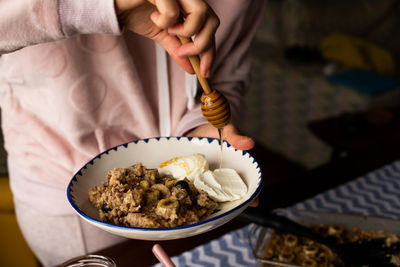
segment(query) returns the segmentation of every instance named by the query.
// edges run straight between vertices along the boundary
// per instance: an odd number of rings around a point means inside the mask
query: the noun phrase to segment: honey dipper
[[[231,114],[229,104],[226,98],[219,92],[215,90],[211,89],[207,79],[200,74],[200,60],[198,56],[189,56],[189,60],[195,72],[203,91],[201,98],[201,108],[204,118],[211,124],[216,128],[221,129],[229,123]],[[181,43],[184,44],[192,42],[191,38],[179,36]]]

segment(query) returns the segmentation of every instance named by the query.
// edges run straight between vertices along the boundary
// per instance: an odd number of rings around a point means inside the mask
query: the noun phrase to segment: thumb
[[[253,148],[255,144],[255,142],[253,138],[247,136],[241,135],[239,133],[238,129],[234,126],[230,124],[230,125],[225,126],[223,136],[224,134],[224,139],[231,144],[234,148],[242,150],[249,150]]]

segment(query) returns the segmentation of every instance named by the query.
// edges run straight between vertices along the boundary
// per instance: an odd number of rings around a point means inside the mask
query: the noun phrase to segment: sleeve
[[[243,102],[244,96],[247,91],[250,81],[251,57],[251,44],[264,13],[266,1],[262,0],[216,0],[208,2],[220,19],[220,26],[217,31],[216,36],[216,42],[217,50],[210,81],[211,87],[220,92],[227,98],[230,104],[231,112],[231,123],[239,128],[240,115],[243,110]],[[202,115],[199,102],[193,109],[188,111],[183,117],[178,128],[180,129],[179,134],[183,134],[191,129],[207,122]]]
[[[30,45],[59,40],[73,35],[78,33],[83,34],[98,33],[119,34],[120,30],[114,6],[114,0],[17,0],[2,0],[0,3],[0,54],[11,52]]]

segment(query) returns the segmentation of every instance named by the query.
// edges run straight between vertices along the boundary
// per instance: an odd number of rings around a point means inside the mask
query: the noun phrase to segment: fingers
[[[215,49],[215,45],[211,46],[206,52],[202,53],[200,63],[200,72],[203,77],[208,78],[209,78],[210,74],[211,67],[215,57],[216,52]]]
[[[230,143],[234,148],[242,150],[249,150],[253,148],[255,144],[255,142],[253,138],[242,135],[240,135],[236,127],[231,124],[224,127],[223,134],[223,139]],[[186,136],[199,137],[204,137],[219,138],[217,129],[210,124],[206,124],[198,127],[187,134]]]
[[[115,8],[117,14],[120,14],[131,9],[135,8],[140,5],[143,1],[141,0],[114,0],[114,4]]]
[[[255,142],[253,138],[235,134],[237,135],[228,136],[225,138],[234,148],[242,150],[249,150],[253,148],[255,144]]]
[[[185,21],[168,28],[168,32],[171,34],[189,37],[195,36],[193,42],[182,46],[175,52],[179,56],[201,55],[200,64],[200,71],[202,76],[209,77],[210,70],[215,56],[215,34],[220,22],[213,10],[204,2],[199,0],[182,0],[181,3],[182,8],[185,15]]]
[[[178,22],[178,20],[180,13],[180,8],[177,2],[176,1],[164,0],[155,0],[151,1],[156,7],[158,11],[153,12],[151,15],[151,19],[158,27],[162,29],[166,29],[171,26]]]
[[[224,128],[224,132],[223,135],[225,140],[231,144],[234,148],[242,150],[249,150],[253,148],[255,144],[255,142],[253,138],[239,134],[239,132],[236,127],[231,124],[229,124]]]
[[[190,37],[195,36],[194,41],[191,43],[177,47],[174,51],[169,50],[170,54],[175,56],[176,60],[180,65],[185,61],[176,57],[185,57],[193,55],[201,55],[200,60],[200,72],[202,76],[209,77],[211,67],[215,57],[215,33],[220,23],[218,18],[212,9],[202,0],[148,0],[158,9],[152,13],[150,17],[154,24],[161,29],[168,29],[168,33],[172,35],[178,35],[186,37]],[[179,24],[179,19],[181,12],[185,18],[183,22]]]
[[[182,46],[176,51],[177,55],[181,56],[196,55],[201,55],[200,65],[200,69],[201,75],[205,77],[209,77],[210,70],[215,56],[215,33],[217,28],[219,24],[219,20],[215,17],[215,19],[211,18],[206,20],[206,22],[203,27],[196,35],[193,42],[186,44]]]
[[[204,2],[200,1],[191,1],[190,3],[182,6],[182,11],[184,18],[181,22],[172,26],[168,29],[169,33],[186,37],[191,37],[198,33],[202,28],[208,18],[214,14],[209,11],[211,11],[209,7]]]
[[[252,201],[254,202],[251,202],[249,206],[252,207],[257,207],[259,204],[259,199],[257,196],[257,198]]]
[[[201,55],[200,64],[200,72],[202,76],[208,77],[215,57],[215,39],[214,35],[219,24],[218,18],[209,6],[202,0],[114,0],[117,13],[121,24],[128,29],[140,35],[142,35],[154,40],[164,47],[174,60],[186,71],[193,74],[195,72],[186,56],[193,55]],[[183,46],[175,35],[186,36],[196,36],[194,42]],[[185,16],[185,21],[179,25],[177,23],[181,14]],[[170,28],[172,32],[168,32]]]
[[[153,36],[153,40],[160,44],[169,54],[175,62],[177,62],[185,71],[189,73],[194,74],[194,71],[190,62],[188,58],[186,57],[181,57],[175,54],[175,52],[181,45],[181,44],[177,37],[169,35],[166,31],[162,31],[157,34],[158,35]]]
[[[188,37],[195,35],[193,42],[181,47],[177,54],[182,56],[202,54],[204,52],[212,46],[215,46],[214,37],[215,37],[215,33],[219,24],[219,19],[213,16],[207,18],[202,26],[198,32],[194,32],[192,35],[187,36]],[[168,31],[170,33],[174,32],[173,34],[185,36],[181,33],[169,30],[172,28],[169,28]]]

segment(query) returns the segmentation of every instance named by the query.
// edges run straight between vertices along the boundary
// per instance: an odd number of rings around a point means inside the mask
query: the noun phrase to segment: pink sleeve
[[[100,33],[119,34],[120,30],[114,8],[114,0],[17,0],[2,0],[0,3],[0,54],[14,51],[23,47],[40,43],[53,41],[65,38],[78,33],[86,34],[93,33]]]
[[[243,99],[249,85],[251,63],[250,46],[264,13],[266,1],[262,0],[210,0],[209,3],[220,19],[221,23],[216,33],[217,51],[210,82],[212,88],[217,90],[223,94],[229,100],[232,116],[231,123],[239,128],[240,115],[243,111]],[[184,133],[198,126],[207,122],[202,116],[200,108],[196,108],[188,111],[179,123],[177,133]]]
[[[182,136],[192,129],[193,129],[201,125],[208,123],[206,119],[203,117],[200,104],[196,104],[191,110],[188,110],[179,122],[177,129],[173,132],[173,136]]]

